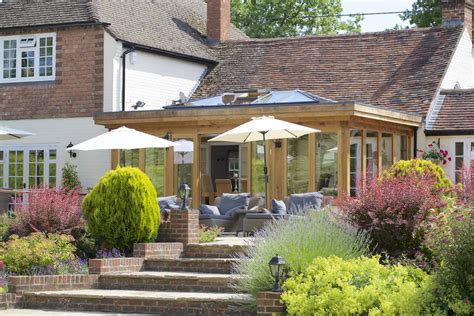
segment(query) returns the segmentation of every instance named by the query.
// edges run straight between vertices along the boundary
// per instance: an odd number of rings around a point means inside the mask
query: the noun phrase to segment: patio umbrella
[[[29,136],[36,135],[33,133],[29,132],[15,129],[4,126],[0,126],[0,140],[13,140],[18,139]]]
[[[193,159],[194,143],[191,141],[183,139],[182,139],[175,142],[177,144],[179,144],[179,146],[174,147],[175,159],[174,159],[176,164],[177,163],[181,162],[181,183],[183,183],[184,182],[183,167],[185,163],[193,163]]]
[[[266,140],[278,139],[297,138],[312,133],[316,133],[321,131],[315,129],[277,119],[272,116],[253,117],[252,120],[226,132],[211,139],[208,141],[219,142],[226,142],[243,143],[257,141],[263,141],[264,155],[265,202],[265,206],[267,207],[268,188],[268,173],[266,157]]]
[[[102,150],[121,149],[125,150],[145,148],[167,148],[173,146],[180,146],[175,143],[162,138],[158,137],[132,129],[125,127],[120,127],[88,140],[67,149],[69,151],[74,151],[78,150],[81,151]]]

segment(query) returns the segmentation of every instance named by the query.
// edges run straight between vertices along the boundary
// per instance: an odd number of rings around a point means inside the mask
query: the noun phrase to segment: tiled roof
[[[94,22],[93,16],[89,6],[86,0],[75,0],[71,1],[61,0],[57,1],[45,0],[8,0],[0,5],[0,28],[6,28],[25,27],[45,25],[56,24],[64,24],[75,23]]]
[[[217,49],[219,64],[210,72],[196,92],[193,98],[199,98],[244,89],[264,89],[287,90],[298,89],[339,101],[353,101],[370,104],[388,109],[403,111],[425,115],[428,110],[462,32],[462,27],[440,27],[422,29],[368,33],[356,35],[320,36],[263,40],[253,40],[242,42],[227,42]]]
[[[202,0],[93,0],[89,1],[85,0],[10,0],[0,5],[0,28],[28,27],[46,25],[97,22],[111,24],[106,27],[115,37],[123,41],[177,54],[205,59],[214,60],[213,50],[206,45],[206,22],[207,16],[206,3]],[[231,40],[246,40],[246,36],[232,25]]]
[[[441,92],[441,98],[442,100],[439,105],[439,110],[433,118],[433,122],[425,132],[427,135],[458,134],[467,134],[474,135],[474,89],[469,89],[467,90],[445,90]]]

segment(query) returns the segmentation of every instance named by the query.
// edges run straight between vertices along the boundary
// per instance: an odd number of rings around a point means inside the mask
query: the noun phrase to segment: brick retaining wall
[[[257,315],[262,316],[282,315],[286,315],[286,309],[280,301],[281,293],[268,291],[266,292],[261,292],[257,293]]]
[[[191,209],[189,210],[171,210],[169,222],[164,222],[160,224],[158,235],[158,242],[179,242],[185,245],[192,243],[199,243],[198,233],[199,235],[199,211]]]
[[[89,274],[99,274],[111,272],[136,272],[141,271],[145,258],[111,258],[107,259],[89,259]]]
[[[136,257],[150,258],[165,259],[175,259],[181,257],[183,250],[183,243],[179,243],[175,242],[173,243],[135,243],[133,247],[133,256]]]
[[[8,289],[10,293],[20,293],[34,291],[57,290],[82,289],[95,288],[98,283],[98,275],[78,275],[71,274],[69,275],[56,275],[34,276],[12,276],[8,277]]]

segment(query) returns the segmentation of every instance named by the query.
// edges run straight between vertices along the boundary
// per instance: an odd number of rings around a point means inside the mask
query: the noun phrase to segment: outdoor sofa
[[[250,212],[257,212],[263,203],[263,199],[260,197],[251,197],[249,193],[229,194],[224,193],[221,197],[216,198],[215,205],[208,205],[202,204],[200,207],[200,214],[199,221],[200,225],[204,225],[210,227],[215,227],[215,226],[223,228],[224,232],[235,232],[237,234],[243,231],[243,220],[246,214]]]
[[[323,200],[323,195],[319,192],[308,192],[310,193],[293,194],[283,201],[272,200],[271,210],[262,209],[260,212],[248,212],[244,217],[242,223],[242,230],[245,235],[251,234],[262,227],[269,222],[290,216],[297,216],[307,210],[318,210],[321,208]]]

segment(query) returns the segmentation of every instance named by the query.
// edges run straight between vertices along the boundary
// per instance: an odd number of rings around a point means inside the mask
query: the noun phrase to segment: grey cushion
[[[287,210],[286,205],[284,202],[279,200],[273,199],[272,202],[272,213],[281,215],[285,215],[287,214]]]
[[[249,196],[246,194],[224,194],[221,199],[220,202],[219,206],[219,210],[222,215],[226,214],[229,211],[236,208],[240,208],[244,209],[248,208],[249,202]]]
[[[201,214],[199,217],[200,220],[205,220],[214,219],[225,220],[232,221],[233,219],[232,217],[228,216],[221,215],[205,214]]]
[[[225,214],[225,216],[233,216],[236,211],[239,210],[245,210],[245,208],[239,206],[237,207],[236,207],[227,211]]]
[[[284,218],[284,215],[267,213],[249,213],[247,214],[246,215],[246,219],[275,219]]]
[[[168,196],[166,197],[159,197],[158,200],[157,198],[160,209],[165,210],[163,209],[179,208],[179,206],[177,202],[177,197],[175,196]]]
[[[216,206],[201,204],[200,209],[201,214],[219,215],[221,215],[217,206]]]
[[[289,202],[289,211],[292,212],[298,211],[302,211],[306,209],[319,209],[321,206],[323,198],[322,194],[318,192],[308,192],[310,193],[294,194],[290,195]]]

